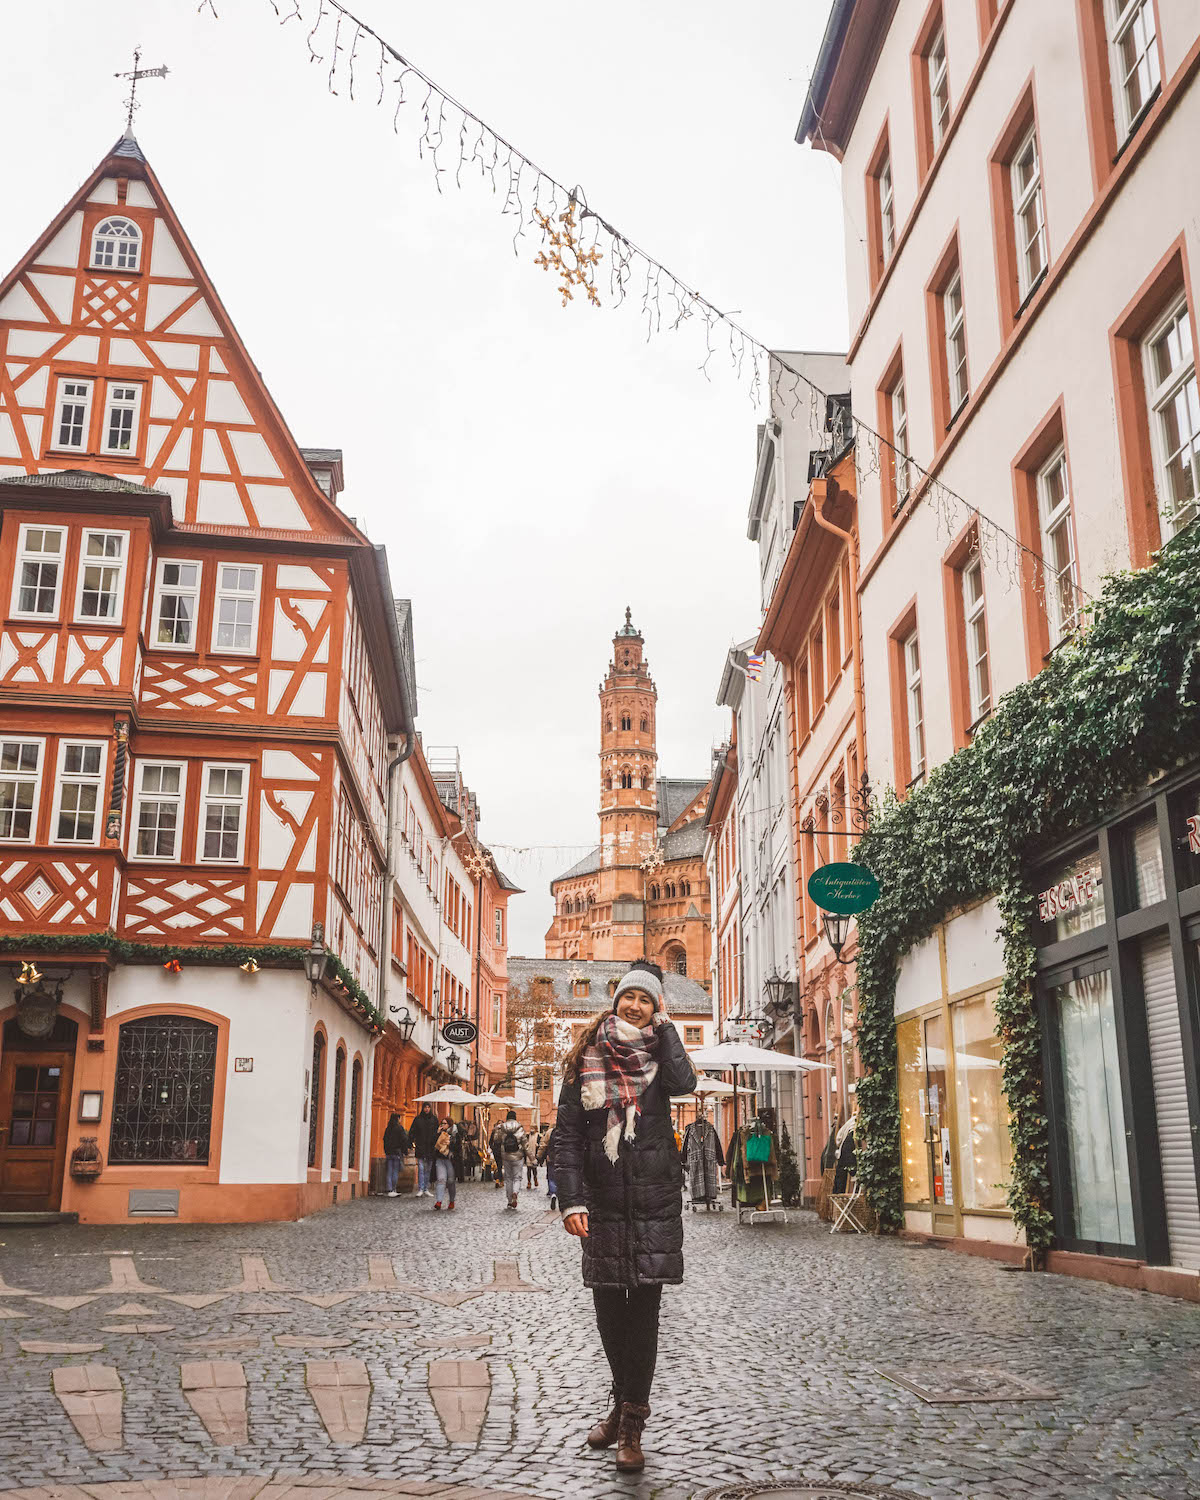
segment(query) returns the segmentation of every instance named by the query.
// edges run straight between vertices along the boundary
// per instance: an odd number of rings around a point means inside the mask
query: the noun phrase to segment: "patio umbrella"
[[[730,1041],[689,1052],[689,1058],[695,1068],[710,1070],[732,1070],[735,1090],[738,1085],[738,1069],[760,1072],[792,1072],[818,1070],[832,1070],[832,1065],[801,1058],[755,1046],[751,1043]]]
[[[475,1104],[479,1102],[477,1097],[456,1085],[446,1084],[436,1090],[417,1097],[416,1102],[421,1103],[425,1102],[455,1104]]]

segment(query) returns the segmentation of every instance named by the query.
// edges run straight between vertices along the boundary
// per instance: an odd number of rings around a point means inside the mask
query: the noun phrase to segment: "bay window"
[[[20,528],[12,605],[12,615],[24,618],[57,618],[58,600],[62,571],[65,532],[59,528],[24,525]]]
[[[83,534],[76,611],[77,621],[115,621],[120,617],[123,601],[124,570],[128,533],[85,530]]]
[[[99,743],[63,741],[60,747],[55,811],[52,824],[56,841],[92,844],[98,842],[101,802],[101,780],[104,757],[103,746]]]
[[[248,767],[244,765],[219,765],[205,764],[201,816],[201,861],[239,863],[242,857],[248,784]]]
[[[41,766],[42,740],[5,739],[0,741],[0,839],[30,841],[34,835]]]
[[[134,853],[135,857],[173,861],[178,860],[183,819],[183,799],[186,783],[186,766],[180,762],[143,762],[138,765],[134,812]]]

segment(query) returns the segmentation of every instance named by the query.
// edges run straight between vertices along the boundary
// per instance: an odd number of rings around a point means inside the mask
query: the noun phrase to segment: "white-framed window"
[[[203,770],[201,805],[199,858],[201,862],[241,863],[243,851],[249,778],[249,766],[245,764],[221,764],[205,763]]]
[[[123,605],[124,578],[128,533],[90,530],[84,531],[82,540],[75,615],[77,621],[114,621],[120,618]]]
[[[956,269],[943,294],[943,302],[949,402],[951,415],[957,412],[969,394],[965,332],[965,313],[962,292],[961,271]]]
[[[1127,136],[1140,117],[1161,81],[1153,0],[1107,0],[1114,91],[1117,107],[1117,123],[1122,137]]]
[[[933,149],[936,154],[944,137],[949,118],[950,108],[947,60],[944,27],[939,25],[938,30],[929,45],[926,55],[926,64]]]
[[[890,155],[885,155],[879,167],[877,178],[879,201],[882,258],[885,265],[889,262],[895,248],[895,221],[893,181]]]
[[[925,756],[921,667],[917,632],[913,631],[904,641],[902,648],[904,661],[910,780],[915,782],[925,774]]]
[[[981,558],[977,555],[971,558],[962,569],[962,588],[968,675],[970,718],[972,725],[977,722],[991,709],[991,694],[987,631]]]
[[[199,562],[171,559],[160,559],[157,566],[151,633],[151,645],[193,649],[196,645],[196,624],[203,565]]]
[[[52,820],[52,838],[58,842],[93,844],[98,842],[101,825],[102,784],[105,756],[104,744],[96,742],[65,740],[60,743],[55,798]]]
[[[137,450],[142,388],[141,384],[112,381],[108,384],[102,438],[102,452],[114,454],[131,453]]]
[[[92,244],[91,266],[98,269],[137,270],[140,263],[141,233],[135,224],[123,217],[109,217],[100,223],[94,232]]]
[[[186,788],[186,764],[182,762],[139,762],[137,769],[132,856],[137,858],[176,861],[179,855],[183,818],[183,800]]]
[[[213,634],[213,650],[221,652],[252,654],[256,650],[258,608],[261,566],[222,562],[218,564]]]
[[[66,532],[63,528],[23,525],[20,529],[11,608],[13,616],[35,619],[52,619],[57,617]]]
[[[1187,298],[1181,297],[1151,331],[1145,342],[1145,369],[1155,460],[1158,502],[1163,540],[1168,540],[1197,516],[1200,505],[1200,399]]]
[[[1048,258],[1041,174],[1036,128],[1032,126],[1015,151],[1011,165],[1011,183],[1017,256],[1019,299],[1023,302],[1045,270]]]
[[[896,510],[900,508],[907,499],[911,484],[911,474],[908,453],[908,431],[906,397],[902,376],[892,388],[889,397],[891,412],[892,440],[895,451],[893,456]]]
[[[35,835],[43,741],[35,739],[0,738],[0,840],[31,841]]]
[[[494,935],[494,940],[496,945],[502,945],[503,941],[503,914],[502,909],[497,908],[494,913],[494,922],[495,926]]]
[[[61,377],[58,382],[53,446],[57,449],[85,451],[89,448],[93,384],[91,380],[74,377]]]
[[[1070,496],[1065,449],[1061,446],[1039,470],[1036,478],[1042,558],[1045,566],[1045,600],[1050,646],[1054,647],[1075,630],[1078,622],[1078,597]]]

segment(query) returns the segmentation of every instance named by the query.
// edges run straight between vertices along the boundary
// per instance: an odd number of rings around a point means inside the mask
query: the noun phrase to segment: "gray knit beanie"
[[[663,985],[662,972],[657,965],[640,962],[634,965],[619,981],[613,995],[613,1009],[615,1013],[617,1002],[622,994],[634,989],[641,990],[650,997],[655,1013],[659,1010],[663,997]]]

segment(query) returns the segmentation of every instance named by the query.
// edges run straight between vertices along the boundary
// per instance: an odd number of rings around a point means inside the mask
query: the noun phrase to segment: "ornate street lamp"
[[[778,1013],[782,1008],[786,1008],[787,1003],[783,997],[789,982],[774,969],[771,974],[765,977],[763,982],[767,997],[767,1009],[773,1013]]]
[[[851,916],[823,910],[822,920],[826,938],[835,955],[835,959],[840,962],[842,950],[848,938]]]
[[[394,1023],[399,1031],[402,1045],[406,1045],[410,1040],[416,1025],[416,1021],[407,1006],[402,1007],[390,1006],[388,1011],[399,1018]]]
[[[324,974],[327,952],[324,942],[324,928],[323,923],[318,922],[313,925],[311,946],[304,954],[304,966],[306,975],[314,991]]]

